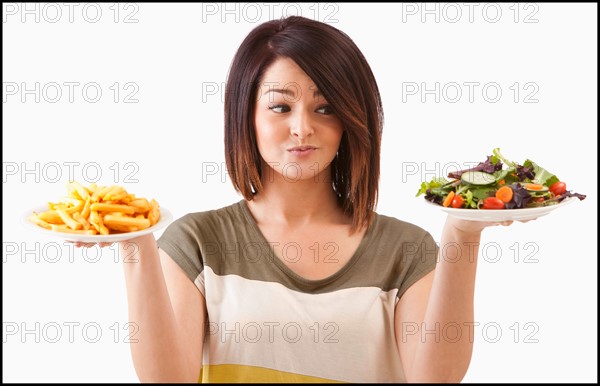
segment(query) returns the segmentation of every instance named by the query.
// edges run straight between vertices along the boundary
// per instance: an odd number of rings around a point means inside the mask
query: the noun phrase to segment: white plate
[[[99,243],[103,242],[112,243],[131,239],[157,231],[165,227],[172,221],[173,217],[171,213],[165,208],[159,208],[160,212],[160,217],[158,222],[153,226],[143,230],[132,232],[103,235],[91,235],[68,233],[59,232],[46,229],[31,222],[28,218],[34,211],[37,213],[43,212],[48,210],[48,205],[37,207],[26,212],[21,218],[22,224],[28,229],[39,232],[50,237],[55,237],[66,240],[81,242],[90,242]]]
[[[499,209],[495,210],[489,209],[472,209],[452,208],[444,207],[426,200],[426,204],[438,208],[452,216],[461,219],[475,221],[517,221],[532,220],[544,216],[557,209],[565,206],[579,199],[575,197],[570,197],[565,199],[559,204],[535,208],[509,209]]]

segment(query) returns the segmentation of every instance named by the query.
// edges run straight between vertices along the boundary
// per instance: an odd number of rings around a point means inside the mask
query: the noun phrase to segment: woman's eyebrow
[[[294,97],[295,96],[295,92],[291,89],[290,88],[282,89],[272,88],[270,88],[262,95],[266,95],[268,93],[272,92],[276,92]]]
[[[273,92],[279,93],[290,96],[290,97],[295,98],[295,93],[292,87],[282,89],[280,88],[273,88],[269,87],[263,94],[264,95]],[[322,92],[318,89],[314,89],[313,94],[313,98],[323,97],[323,96]]]

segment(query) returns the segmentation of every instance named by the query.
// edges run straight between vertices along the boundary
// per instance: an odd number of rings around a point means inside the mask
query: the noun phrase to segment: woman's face
[[[276,172],[281,175],[288,181],[304,180],[312,178],[316,181],[322,176],[329,178],[329,165],[334,158],[339,147],[343,131],[342,124],[313,82],[295,62],[287,58],[278,58],[267,70],[258,89],[255,113],[255,123],[258,148],[263,160],[269,167],[262,169],[270,173]],[[273,174],[267,174],[262,177],[269,177]],[[327,173],[320,174],[326,169]]]

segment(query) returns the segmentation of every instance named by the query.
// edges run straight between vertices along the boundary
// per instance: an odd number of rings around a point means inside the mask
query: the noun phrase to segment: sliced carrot
[[[455,193],[454,191],[450,191],[448,195],[446,197],[443,202],[443,206],[446,207],[450,206],[451,203],[455,195]]]
[[[545,187],[543,185],[532,183],[529,183],[525,184],[527,189],[532,190],[541,190]]]
[[[503,179],[499,181],[498,184],[500,185],[504,185],[505,184],[505,180]]]
[[[499,189],[496,192],[495,196],[502,201],[502,202],[507,203],[511,201],[513,197],[513,190],[508,186],[504,186]]]

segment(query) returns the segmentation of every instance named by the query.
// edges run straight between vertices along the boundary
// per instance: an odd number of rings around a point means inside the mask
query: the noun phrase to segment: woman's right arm
[[[180,267],[163,251],[158,249],[154,236],[151,234],[120,243],[121,256],[127,256],[123,263],[126,282],[128,300],[129,320],[138,330],[130,346],[135,370],[141,382],[198,382],[202,363],[202,356],[206,305],[204,297]]]

